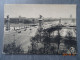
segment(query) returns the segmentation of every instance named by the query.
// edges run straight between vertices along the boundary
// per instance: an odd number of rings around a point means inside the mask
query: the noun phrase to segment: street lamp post
[[[7,31],[10,30],[10,19],[8,14],[7,17],[6,28]]]
[[[39,30],[40,36],[40,40],[41,42],[41,38],[42,26],[42,19],[39,19]]]

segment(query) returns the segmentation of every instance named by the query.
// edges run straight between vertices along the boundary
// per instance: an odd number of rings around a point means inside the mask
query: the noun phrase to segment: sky
[[[76,5],[74,4],[5,4],[4,7],[4,17],[5,19],[8,14],[10,18],[13,18],[21,16],[21,17],[32,18],[38,18],[39,16],[40,15],[41,15],[45,18],[69,18],[71,14],[73,18],[76,18]]]

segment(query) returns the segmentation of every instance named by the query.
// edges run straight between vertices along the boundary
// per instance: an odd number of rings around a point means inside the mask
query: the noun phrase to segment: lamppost
[[[20,28],[21,16],[19,16],[19,30]]]
[[[42,28],[43,20],[41,14],[39,20],[38,18],[39,22],[39,28],[40,40],[41,42],[41,36]]]
[[[7,31],[10,30],[10,19],[8,14],[7,17],[6,28]]]

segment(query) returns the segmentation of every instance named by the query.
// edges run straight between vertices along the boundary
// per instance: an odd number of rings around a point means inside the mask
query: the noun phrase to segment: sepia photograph
[[[72,54],[77,54],[77,47],[76,30],[76,5],[74,4],[5,4],[4,7],[4,30],[3,51],[2,53],[4,54],[8,54],[12,55],[12,54],[14,55],[15,54],[19,55],[24,54],[29,55],[27,54],[36,55],[55,55]]]

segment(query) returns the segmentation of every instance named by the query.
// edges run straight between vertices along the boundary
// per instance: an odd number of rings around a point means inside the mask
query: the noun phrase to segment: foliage
[[[9,44],[5,44],[4,47],[3,52],[7,54],[20,54],[24,52],[20,45],[18,46],[17,47],[15,41],[13,41],[13,42]]]

